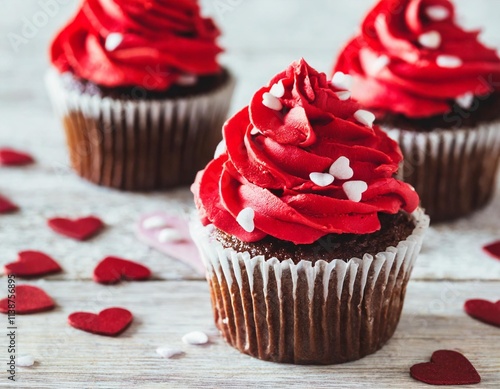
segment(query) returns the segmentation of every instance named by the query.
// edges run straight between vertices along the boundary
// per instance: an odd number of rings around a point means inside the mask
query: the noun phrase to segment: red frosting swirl
[[[76,16],[56,37],[51,48],[51,61],[60,72],[69,71],[81,78],[106,87],[140,86],[150,90],[166,90],[183,75],[194,76],[215,74],[221,71],[215,57],[222,50],[214,43],[220,32],[211,19],[201,17],[197,0],[178,0],[174,1],[158,0],[84,0]]]
[[[333,70],[355,75],[353,95],[363,106],[380,111],[381,116],[386,112],[400,114],[410,118],[425,118],[450,112],[457,99],[468,95],[470,100],[474,95],[479,96],[491,94],[495,89],[491,80],[500,77],[500,60],[495,50],[487,48],[477,40],[480,31],[465,31],[456,24],[453,4],[447,0],[382,0],[368,14],[362,24],[361,33],[348,43],[341,53]]]
[[[380,228],[378,212],[394,214],[403,209],[409,212],[415,210],[419,202],[418,196],[410,186],[393,178],[402,157],[398,145],[376,126],[364,125],[354,119],[361,107],[353,100],[341,100],[324,73],[318,73],[302,59],[273,78],[268,86],[261,89],[255,94],[250,105],[238,113],[225,124],[223,131],[227,151],[208,164],[204,171],[199,172],[192,189],[204,225],[212,223],[218,228],[247,242],[257,241],[268,235],[297,244],[309,244],[330,233],[372,233]],[[331,184],[322,186],[312,182],[311,173],[328,173],[331,166],[341,157],[347,157],[354,174],[348,180],[336,178]],[[359,202],[348,200],[343,183],[364,181],[368,187]],[[243,228],[237,220],[240,211],[250,207],[254,212],[253,229]],[[269,92],[283,96],[277,99],[281,105],[272,109],[262,103],[269,96]],[[284,93],[274,92],[275,85],[283,84]]]

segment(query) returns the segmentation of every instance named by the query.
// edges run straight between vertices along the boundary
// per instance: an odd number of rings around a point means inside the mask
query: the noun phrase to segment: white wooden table
[[[213,327],[207,284],[188,267],[141,244],[134,238],[134,224],[142,213],[160,210],[183,214],[192,210],[192,198],[187,188],[156,194],[128,194],[95,187],[80,180],[69,169],[62,131],[53,116],[43,86],[48,40],[73,10],[76,2],[56,0],[50,16],[40,5],[51,2],[2,0],[0,11],[0,146],[8,145],[33,152],[38,163],[27,168],[0,168],[0,192],[15,200],[23,209],[20,213],[0,217],[0,265],[13,261],[18,251],[29,249],[45,251],[55,257],[65,269],[63,273],[28,282],[46,290],[56,300],[57,308],[50,312],[18,317],[18,354],[32,354],[38,362],[32,368],[18,368],[15,387],[9,380],[3,367],[0,371],[0,386],[29,388],[120,388],[136,386],[143,388],[231,387],[370,388],[422,388],[428,386],[409,378],[409,366],[426,361],[436,349],[453,349],[465,353],[483,377],[481,388],[500,388],[500,330],[468,318],[461,308],[467,298],[500,299],[500,263],[481,252],[482,245],[500,239],[500,192],[489,207],[467,219],[432,227],[408,289],[406,304],[398,330],[389,344],[376,354],[350,364],[322,367],[280,365],[259,361],[239,353],[225,344]],[[233,106],[233,112],[248,102],[253,92],[293,60],[303,56],[316,68],[329,71],[335,52],[354,31],[363,11],[372,2],[367,0],[343,2],[325,0],[310,2],[295,0],[205,0],[205,10],[216,16],[226,34],[223,41],[227,51],[223,58],[240,79]],[[68,314],[79,310],[96,312],[111,305],[131,309],[135,317],[132,326],[118,338],[101,337],[76,330],[66,324]],[[123,256],[146,264],[155,272],[152,281],[123,283],[116,286],[99,285],[90,280],[95,263],[107,255]],[[109,225],[105,232],[87,243],[79,243],[55,235],[45,226],[48,216],[75,215],[97,214]],[[458,4],[469,25],[485,24],[489,31],[483,38],[500,47],[500,28],[495,17],[500,12],[500,3],[484,0],[470,2],[459,0]],[[22,34],[24,21],[39,17],[39,26],[26,43],[14,50],[7,34]],[[180,338],[193,329],[211,333],[211,344],[201,347],[183,345]],[[170,360],[160,358],[154,350],[163,344],[185,350],[184,358]],[[4,368],[7,359],[7,329],[0,331],[0,363]],[[8,294],[4,276],[0,281],[0,297]],[[6,316],[0,315],[0,329],[7,327]]]

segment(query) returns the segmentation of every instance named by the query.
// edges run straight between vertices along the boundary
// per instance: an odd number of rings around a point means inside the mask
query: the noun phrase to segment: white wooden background
[[[18,317],[18,353],[34,355],[38,363],[30,368],[18,368],[16,387],[53,388],[114,388],[199,387],[402,388],[428,387],[410,378],[409,367],[415,363],[427,361],[436,349],[454,349],[463,352],[474,364],[483,377],[482,388],[500,388],[500,330],[469,319],[461,309],[466,298],[500,299],[500,263],[481,252],[482,245],[500,238],[500,192],[491,206],[469,218],[431,229],[411,281],[401,322],[393,339],[380,352],[354,363],[327,367],[287,366],[259,361],[241,354],[225,345],[214,329],[206,284],[187,267],[144,246],[134,239],[134,223],[142,213],[163,210],[184,214],[192,209],[191,195],[186,188],[158,194],[127,194],[95,187],[80,180],[69,171],[62,130],[52,114],[43,84],[43,76],[47,66],[47,48],[49,39],[75,9],[77,1],[59,0],[0,0],[0,146],[7,145],[30,151],[39,163],[25,168],[0,168],[0,192],[12,198],[23,208],[21,213],[0,217],[0,265],[13,261],[18,251],[29,249],[42,250],[54,256],[64,268],[64,273],[31,283],[40,285],[56,300],[57,308],[52,312]],[[303,56],[316,68],[329,72],[336,51],[355,30],[362,14],[373,0],[336,1],[330,0],[204,0],[204,9],[217,18],[225,33],[222,41],[227,50],[222,60],[240,77],[232,112],[247,104],[253,92],[293,60]],[[78,310],[95,311],[114,305],[127,307],[136,315],[132,326],[119,338],[100,337],[75,330],[66,324],[67,315]],[[90,281],[94,264],[107,255],[117,255],[143,262],[154,271],[154,280],[141,283],[123,283],[116,286],[101,286]],[[92,213],[101,216],[109,228],[91,242],[79,243],[56,236],[44,226],[48,217],[61,215],[76,216]],[[490,0],[461,1],[456,2],[466,26],[486,26],[485,41],[500,48],[499,2]],[[7,34],[22,34],[23,23],[37,17],[39,26],[26,43],[14,50]],[[211,333],[211,345],[200,347],[183,345],[180,337],[193,329]],[[172,360],[161,359],[154,351],[161,345],[183,348],[186,353],[183,358]],[[6,337],[1,329],[7,326],[5,317],[0,315],[0,366],[7,366]],[[10,386],[5,369],[0,367],[0,386]],[[43,4],[57,4],[51,16],[43,10]],[[7,294],[5,276],[0,283],[0,298]]]

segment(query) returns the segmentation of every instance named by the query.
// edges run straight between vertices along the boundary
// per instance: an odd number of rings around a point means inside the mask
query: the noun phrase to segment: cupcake
[[[398,145],[372,123],[373,115],[359,106],[339,82],[333,84],[301,59],[275,77],[255,94],[250,104],[225,123],[223,130],[224,140],[215,157],[198,175],[192,187],[201,222],[195,218],[191,224],[191,232],[206,266],[215,322],[225,340],[243,353],[268,361],[302,364],[333,364],[356,360],[381,348],[393,334],[399,321],[407,284],[415,260],[419,252],[428,219],[418,207],[419,199],[413,188],[393,177],[402,158]]]
[[[339,75],[350,74],[354,78],[352,96],[376,115],[378,124],[400,143],[406,161],[398,176],[415,187],[421,198],[422,205],[434,221],[444,221],[464,216],[486,205],[492,197],[500,156],[500,60],[496,50],[485,47],[478,39],[480,31],[466,31],[457,24],[453,4],[446,0],[381,0],[368,14],[363,22],[360,34],[350,41],[341,52],[333,71]]]
[[[230,72],[218,64],[217,56],[221,51],[216,42],[219,32],[212,19],[202,17],[197,1],[168,2],[156,0],[142,2],[117,0],[83,0],[74,18],[58,33],[51,46],[50,54],[53,67],[47,75],[47,85],[53,104],[66,132],[72,166],[80,176],[96,184],[123,190],[156,190],[191,184],[196,174],[211,158],[215,148],[222,138],[220,129],[226,118],[234,86],[234,79]]]

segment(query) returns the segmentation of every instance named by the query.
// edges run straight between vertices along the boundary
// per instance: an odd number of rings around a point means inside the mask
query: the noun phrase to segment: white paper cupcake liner
[[[222,138],[222,127],[227,115],[235,85],[234,77],[230,73],[227,81],[212,92],[174,99],[150,100],[124,100],[88,94],[66,88],[59,73],[51,68],[46,77],[46,83],[55,111],[62,121],[65,129],[73,168],[82,177],[96,184],[124,190],[148,190],[161,189],[191,184],[197,171],[203,168],[213,156],[214,150]]]
[[[247,252],[238,252],[221,244],[210,236],[213,226],[202,227],[199,222],[191,222],[191,232],[206,265],[215,322],[227,342],[242,352],[261,359],[277,362],[303,364],[328,364],[341,363],[361,358],[380,349],[393,334],[399,321],[407,284],[415,261],[420,250],[424,233],[429,224],[429,219],[420,208],[412,214],[416,226],[412,234],[395,247],[390,247],[374,256],[366,253],[362,259],[354,258],[347,261],[336,259],[329,262],[322,260],[314,262],[304,259],[295,264],[290,260],[280,261],[275,258],[253,257]]]
[[[399,178],[413,185],[420,196],[422,206],[433,221],[444,221],[464,216],[487,205],[491,199],[494,192],[498,168],[500,161],[500,122],[495,122],[470,129],[436,130],[426,133],[417,132],[395,129],[385,129],[394,140],[398,141],[402,150],[405,160],[399,172]]]

